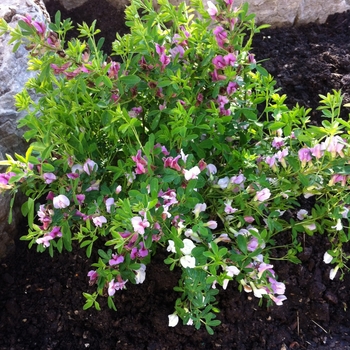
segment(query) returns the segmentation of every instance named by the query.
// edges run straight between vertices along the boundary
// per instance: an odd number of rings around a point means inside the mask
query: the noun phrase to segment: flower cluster
[[[309,126],[308,110],[300,107],[289,109],[275,90],[272,78],[251,53],[250,40],[262,27],[256,28],[246,5],[235,7],[232,0],[220,0],[204,9],[202,1],[194,0],[193,4],[201,19],[192,18],[184,3],[177,8],[163,0],[157,13],[148,2],[134,1],[125,11],[131,34],[118,36],[113,45],[113,54],[119,56],[121,62],[115,62],[100,50],[101,43],[95,40],[98,29],[85,23],[79,26],[80,37],[65,45],[65,35],[72,25],[68,20],[61,22],[59,13],[49,27],[25,16],[18,29],[11,29],[4,20],[0,22],[0,34],[9,30],[16,45],[26,44],[32,56],[29,62],[31,70],[38,71],[38,77],[28,81],[24,90],[15,97],[18,108],[28,112],[19,125],[27,128],[24,136],[31,144],[25,155],[8,156],[0,164],[8,166],[6,172],[0,174],[0,191],[10,191],[14,196],[20,189],[28,198],[21,210],[28,217],[29,231],[23,238],[43,252],[84,249],[88,258],[99,257],[86,272],[90,290],[84,294],[86,301],[84,308],[100,308],[98,298],[106,295],[109,308],[116,309],[114,301],[129,283],[138,284],[146,282],[146,267],[157,249],[167,250],[165,262],[172,271],[178,265],[183,271],[176,290],[181,294],[169,319],[169,326],[175,326],[181,318],[185,325],[204,326],[210,334],[218,324],[215,294],[231,285],[273,305],[281,305],[287,300],[288,290],[279,277],[276,260],[299,262],[298,255],[302,250],[302,236],[323,233],[331,238],[323,262],[335,264],[329,274],[332,280],[339,271],[346,271],[349,257],[343,246],[348,241],[349,183],[349,123],[338,119],[342,98],[339,92],[322,96],[319,109],[327,119],[321,127]],[[29,96],[28,89],[35,90],[40,97],[34,102]],[[163,23],[171,17],[173,23]]]

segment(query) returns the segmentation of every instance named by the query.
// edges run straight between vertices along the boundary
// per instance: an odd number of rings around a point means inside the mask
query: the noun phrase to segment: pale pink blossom
[[[265,188],[257,192],[254,198],[255,202],[256,201],[262,202],[270,198],[271,194],[270,190],[267,188]]]
[[[103,216],[92,217],[93,222],[96,227],[103,227],[101,226],[105,223],[107,223],[107,219]]]
[[[90,159],[87,159],[83,166],[83,170],[89,175],[94,171],[95,171],[99,168],[98,167],[97,163],[96,163]]]
[[[200,212],[204,212],[205,211],[207,207],[206,203],[200,203],[196,204],[193,211],[192,211],[195,215],[195,217],[198,217]]]
[[[131,222],[133,226],[134,231],[139,234],[144,235],[145,231],[145,227],[146,228],[150,227],[150,223],[146,220],[148,219],[142,219],[141,217],[137,216],[136,216],[131,219]]]
[[[56,174],[50,173],[44,173],[43,176],[44,179],[46,184],[50,184],[56,180],[58,178],[54,175]]]
[[[64,195],[59,195],[53,198],[53,204],[54,208],[59,209],[63,209],[69,206],[70,204],[70,202],[68,198]]]

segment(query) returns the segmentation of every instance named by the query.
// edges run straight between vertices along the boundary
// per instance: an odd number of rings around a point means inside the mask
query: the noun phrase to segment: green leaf
[[[141,80],[138,76],[132,75],[126,75],[128,76],[124,76],[120,77],[120,81],[124,83],[129,86],[133,86],[139,83]]]

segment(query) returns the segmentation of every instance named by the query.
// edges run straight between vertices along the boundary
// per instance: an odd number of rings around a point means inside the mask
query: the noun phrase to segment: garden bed
[[[174,328],[168,328],[168,315],[172,313],[177,294],[172,290],[179,278],[180,270],[172,274],[163,262],[167,254],[163,251],[156,255],[147,269],[147,277],[142,285],[129,285],[127,290],[119,291],[115,300],[118,311],[114,312],[101,302],[102,311],[82,309],[85,301],[82,294],[88,287],[87,273],[90,269],[90,263],[83,253],[56,254],[53,259],[46,253],[38,254],[35,249],[29,250],[24,242],[18,242],[15,255],[0,263],[0,350],[15,349],[92,349],[96,350],[129,349],[270,349],[350,349],[350,319],[348,310],[350,297],[350,276],[346,275],[343,281],[336,277],[333,281],[329,280],[330,266],[323,263],[323,254],[328,249],[327,240],[318,235],[311,237],[306,234],[299,236],[305,250],[299,257],[303,264],[295,265],[281,261],[273,262],[280,281],[285,281],[287,299],[282,306],[266,307],[266,303],[259,307],[257,299],[246,293],[239,293],[236,283],[230,282],[226,292],[220,292],[217,298],[221,312],[218,316],[222,324],[216,328],[213,336],[208,335],[204,328],[197,331],[192,327],[179,325]],[[317,107],[319,99],[318,94],[325,94],[333,89],[343,89],[344,102],[350,102],[350,12],[331,16],[325,25],[312,24],[304,27],[267,30],[256,36],[253,45],[257,60],[270,59],[263,64],[268,71],[276,77],[277,83],[288,96],[287,102],[291,105],[298,103],[306,107]],[[104,15],[103,24],[118,31],[114,18],[108,18]],[[314,123],[319,123],[319,111],[312,111]],[[89,9],[96,18],[96,8],[91,1]],[[63,11],[63,17],[74,15]],[[348,110],[344,109],[343,117],[347,118]]]

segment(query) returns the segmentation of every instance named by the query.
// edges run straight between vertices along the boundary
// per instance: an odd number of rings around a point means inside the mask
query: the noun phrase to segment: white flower
[[[332,261],[333,257],[327,252],[325,252],[323,258],[324,263],[328,264]]]
[[[195,266],[196,261],[195,258],[189,255],[186,255],[182,257],[181,256],[180,261],[181,265],[185,268],[194,268]]]
[[[190,238],[194,241],[199,243],[200,241],[201,243],[200,237],[199,239],[198,233],[193,232],[193,230],[191,229],[187,229],[184,233],[186,237]]]
[[[53,198],[53,204],[54,208],[58,209],[62,209],[68,207],[70,204],[70,202],[68,198],[64,195],[59,195]]]
[[[168,315],[169,322],[168,325],[170,327],[174,327],[178,324],[179,318],[176,314],[170,314],[172,315]]]
[[[183,240],[184,246],[184,247],[180,249],[183,254],[186,255],[190,255],[192,250],[196,247],[192,240],[186,238]]]
[[[143,264],[141,264],[140,269],[135,271],[136,273],[135,280],[136,284],[142,284],[144,282],[146,275],[146,266]]]
[[[240,270],[235,266],[226,266],[224,269],[229,277],[233,277],[234,275],[238,275],[240,272]],[[229,280],[230,279],[225,279],[223,282],[223,289],[226,290]]]
[[[268,293],[267,292],[264,288],[257,288],[253,282],[250,282],[250,284],[253,290],[254,296],[258,298],[262,298],[263,295]]]
[[[332,281],[336,275],[339,268],[339,266],[336,266],[336,267],[330,270],[330,274],[329,277]]]
[[[343,229],[343,226],[341,222],[341,219],[337,219],[337,222],[335,226],[332,226],[332,228],[333,228],[337,231],[339,231]]]
[[[184,169],[184,176],[187,181],[191,180],[192,179],[197,179],[199,174],[201,172],[199,167],[197,166],[194,167],[188,170]]]
[[[176,253],[175,245],[173,240],[168,240],[168,244],[167,251],[169,252]]]

